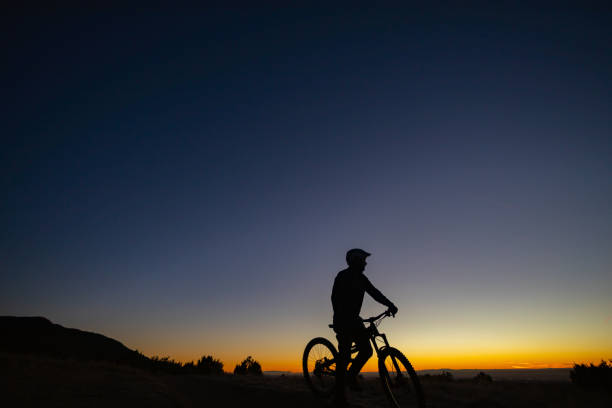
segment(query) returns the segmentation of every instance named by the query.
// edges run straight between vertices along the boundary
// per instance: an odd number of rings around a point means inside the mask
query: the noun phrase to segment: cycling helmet
[[[346,256],[346,261],[348,265],[350,265],[355,261],[360,259],[364,259],[367,257],[371,255],[371,254],[361,249],[355,248],[354,248],[347,251]]]

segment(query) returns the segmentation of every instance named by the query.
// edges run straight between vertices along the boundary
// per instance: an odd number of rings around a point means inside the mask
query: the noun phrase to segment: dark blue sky
[[[612,234],[612,91],[611,12],[605,9],[471,10],[457,8],[336,11],[295,9],[274,10],[208,10],[122,15],[88,13],[6,16],[3,31],[3,132],[2,164],[0,313],[47,316],[63,324],[104,332],[146,352],[196,358],[199,352],[194,337],[207,344],[212,354],[224,342],[193,328],[214,327],[219,336],[239,338],[239,327],[268,327],[267,332],[284,332],[289,327],[324,328],[331,315],[328,293],[348,247],[361,246],[373,253],[369,278],[407,311],[429,301],[452,303],[458,314],[469,315],[483,302],[499,302],[501,313],[542,310],[556,337],[576,329],[563,319],[585,320],[597,326],[594,344],[612,339],[610,309]],[[422,324],[447,325],[445,310],[430,309]],[[301,328],[285,343],[300,345],[310,332]],[[462,327],[491,327],[485,315]],[[262,336],[261,350],[266,350],[266,335],[255,330],[249,336]]]

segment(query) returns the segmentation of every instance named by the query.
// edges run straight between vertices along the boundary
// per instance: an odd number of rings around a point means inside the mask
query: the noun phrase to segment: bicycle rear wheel
[[[323,397],[330,396],[333,392],[335,384],[335,371],[338,354],[333,344],[329,340],[319,337],[311,340],[307,345],[303,354],[303,373],[306,381],[311,390],[317,395]]]
[[[378,363],[380,375],[383,387],[391,405],[397,408],[416,407],[421,408],[425,408],[425,398],[417,375],[412,366],[405,356],[397,349],[388,347],[384,349],[380,354]]]

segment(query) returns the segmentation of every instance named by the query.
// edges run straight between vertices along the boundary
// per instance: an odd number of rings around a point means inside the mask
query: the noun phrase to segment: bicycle
[[[385,334],[378,331],[378,326],[384,318],[389,316],[391,312],[387,311],[377,316],[366,319],[362,319],[364,323],[368,323],[367,330],[378,359],[378,370],[384,391],[391,405],[396,408],[414,407],[425,408],[425,397],[418,377],[410,362],[399,350],[390,346]],[[335,347],[327,338],[318,337],[309,341],[304,351],[302,361],[304,377],[310,389],[319,397],[328,397],[333,394],[335,385],[335,370],[338,353]],[[351,348],[351,356],[358,351],[354,343]],[[383,345],[379,346],[377,342],[378,338],[382,339]],[[355,359],[351,357],[350,362]],[[330,323],[329,327],[334,328]]]

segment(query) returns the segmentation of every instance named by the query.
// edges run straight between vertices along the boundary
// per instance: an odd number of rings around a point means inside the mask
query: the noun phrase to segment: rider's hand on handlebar
[[[396,306],[392,304],[388,309],[387,312],[393,316],[394,318],[398,311],[398,308]]]

